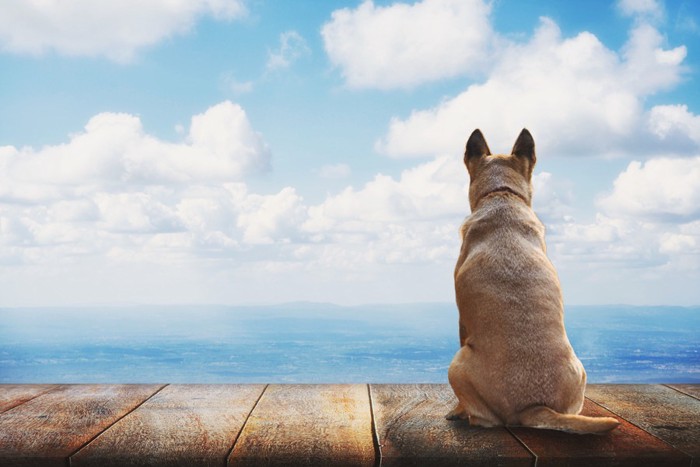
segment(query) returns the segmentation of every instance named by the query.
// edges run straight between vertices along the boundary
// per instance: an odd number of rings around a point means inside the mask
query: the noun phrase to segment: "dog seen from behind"
[[[586,373],[570,344],[564,327],[562,295],[556,271],[546,255],[544,227],[531,208],[531,177],[536,160],[534,140],[527,129],[523,129],[509,155],[492,155],[481,131],[476,129],[468,139],[464,160],[470,177],[469,198],[471,214],[461,227],[462,244],[454,275],[459,321],[460,348],[449,367],[449,381],[458,400],[457,406],[447,415],[447,419],[468,419],[472,426],[522,426],[551,429],[577,433],[604,433],[620,425],[617,419],[609,417],[590,417],[579,415],[583,405]]]

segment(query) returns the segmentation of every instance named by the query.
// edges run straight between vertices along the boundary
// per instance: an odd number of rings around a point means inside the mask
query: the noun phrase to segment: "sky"
[[[557,269],[567,304],[700,305],[700,1],[636,0],[574,2],[497,0],[348,1],[194,0],[109,1],[7,0],[0,3],[0,306],[127,304],[270,304],[294,301],[330,302],[339,304],[454,302],[453,270],[460,245],[458,228],[469,213],[468,176],[462,162],[464,144],[474,128],[481,128],[493,153],[508,153],[522,127],[534,134],[538,159],[534,174],[534,210],[546,226],[547,253]]]

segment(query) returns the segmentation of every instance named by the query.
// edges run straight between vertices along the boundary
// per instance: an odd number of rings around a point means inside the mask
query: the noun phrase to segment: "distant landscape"
[[[313,303],[297,303],[273,306],[145,306],[77,308],[0,308],[0,383],[137,383],[160,382],[183,383],[314,383],[355,382],[400,383],[414,382],[447,383],[446,370],[458,346],[456,307],[452,304],[371,305],[346,307]],[[700,382],[700,307],[569,306],[565,312],[568,335],[589,376],[589,382],[608,383]]]

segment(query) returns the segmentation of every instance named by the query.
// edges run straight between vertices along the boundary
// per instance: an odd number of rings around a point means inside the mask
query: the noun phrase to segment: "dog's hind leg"
[[[470,371],[469,367],[471,350],[468,346],[464,346],[456,354],[450,366],[448,373],[448,378],[454,392],[458,400],[458,405],[445,417],[449,420],[468,419],[471,425],[484,426],[496,426],[503,425],[503,421],[492,411],[473,385],[470,378]]]
[[[448,420],[458,420],[469,419],[469,415],[467,411],[459,401],[454,409],[453,409],[444,417]]]

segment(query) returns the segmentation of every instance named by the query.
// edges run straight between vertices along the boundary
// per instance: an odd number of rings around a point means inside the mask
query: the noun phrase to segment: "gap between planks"
[[[522,440],[513,432],[510,426],[505,426],[505,428],[517,442],[525,448],[531,455],[533,459],[533,462],[532,467],[537,467],[538,461],[538,457],[536,453]]]
[[[372,439],[374,444],[375,460],[374,467],[381,467],[382,461],[381,445],[379,441],[378,433],[375,416],[374,405],[371,389],[371,384],[367,384],[367,390],[369,402],[371,422]]]
[[[56,384],[54,385],[50,385],[42,391],[36,393],[36,394],[7,407],[0,409],[0,414],[5,413],[30,401],[46,394],[57,389],[62,385]]]
[[[145,403],[152,398],[170,384],[164,384],[149,396],[130,410],[120,417],[116,419],[113,423],[109,425],[99,432],[89,440],[82,446],[77,449],[73,452],[68,455],[66,459],[68,467],[72,466],[71,458],[77,454],[77,453],[86,448],[95,440],[108,430],[115,425],[120,421],[135,411]]]
[[[695,399],[700,400],[699,396],[688,391],[684,390],[673,384],[663,384],[663,386],[667,387],[684,395]]]
[[[230,449],[228,451],[224,460],[224,467],[227,467],[229,464],[228,458],[229,459],[236,445],[236,444],[249,420],[251,415],[255,409],[265,393],[269,386],[269,384],[266,384],[253,405],[251,409],[248,413],[243,423],[237,433],[234,439]]]

